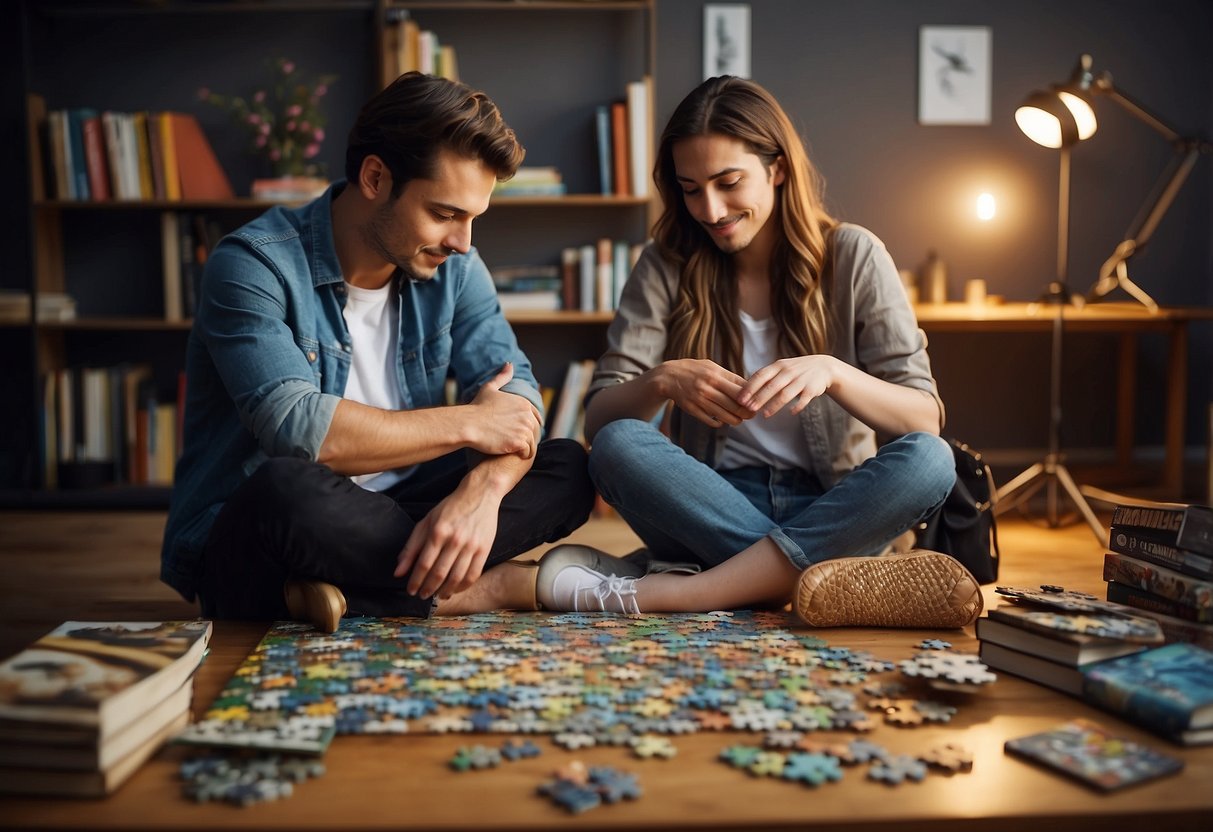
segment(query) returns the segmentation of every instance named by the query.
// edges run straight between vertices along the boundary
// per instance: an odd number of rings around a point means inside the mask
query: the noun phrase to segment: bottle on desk
[[[926,261],[919,268],[919,287],[918,298],[922,303],[938,304],[947,303],[948,280],[947,266],[932,248],[928,253]]]

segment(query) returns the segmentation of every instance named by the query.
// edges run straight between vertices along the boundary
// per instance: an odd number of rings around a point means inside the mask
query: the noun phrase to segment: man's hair
[[[785,357],[823,352],[828,348],[830,329],[822,283],[827,270],[828,236],[837,223],[823,208],[823,184],[788,116],[771,94],[755,82],[724,75],[704,81],[678,105],[660,139],[653,176],[664,208],[654,228],[654,237],[663,255],[680,269],[679,294],[669,322],[668,358],[714,358],[717,349],[722,365],[744,376],[738,316],[736,312],[736,281],[729,255],[719,250],[701,224],[688,212],[673,160],[673,146],[689,138],[714,135],[736,139],[759,158],[769,175],[776,160],[782,158],[786,178],[777,188],[775,206],[769,222],[778,222],[780,231],[771,260],[772,312],[778,327],[779,352]]]
[[[383,160],[393,178],[392,198],[398,197],[405,184],[414,179],[433,178],[438,153],[445,148],[463,157],[479,159],[494,171],[499,181],[513,177],[526,152],[490,98],[461,83],[411,71],[400,76],[363,106],[349,135],[344,173],[350,182],[356,181],[365,158],[373,154]]]

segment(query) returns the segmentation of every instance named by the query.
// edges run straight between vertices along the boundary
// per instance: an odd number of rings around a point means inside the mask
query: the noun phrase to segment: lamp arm
[[[1138,102],[1115,87],[1109,72],[1103,72],[1092,82],[1092,90],[1099,94],[1107,96],[1132,115],[1148,125],[1164,136],[1169,142],[1175,142],[1181,139],[1177,131]]]

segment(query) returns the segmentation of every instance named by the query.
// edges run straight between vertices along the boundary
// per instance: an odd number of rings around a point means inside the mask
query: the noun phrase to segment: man
[[[530,368],[500,310],[487,269],[471,246],[471,222],[486,210],[495,181],[513,176],[525,152],[488,97],[452,81],[409,73],[366,103],[349,137],[344,180],[303,208],[275,208],[221,241],[209,259],[187,352],[186,436],[162,551],[162,579],[190,599],[199,595],[205,617],[248,619],[303,618],[330,632],[343,614],[419,616],[534,607],[534,572],[495,567],[541,543],[562,538],[587,520],[593,497],[582,447],[569,441],[541,442],[541,400]],[[441,407],[449,375],[463,393],[461,406]]]

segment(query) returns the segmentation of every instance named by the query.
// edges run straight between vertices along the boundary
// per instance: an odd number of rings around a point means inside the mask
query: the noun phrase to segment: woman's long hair
[[[803,143],[780,104],[765,89],[750,81],[726,75],[707,80],[681,101],[661,136],[653,175],[663,202],[663,211],[655,225],[654,237],[663,255],[680,270],[678,297],[670,318],[666,358],[713,358],[717,347],[722,365],[744,376],[739,325],[736,309],[737,290],[728,255],[718,249],[704,228],[688,212],[673,161],[673,147],[679,142],[696,136],[719,135],[739,140],[760,159],[769,173],[776,159],[784,159],[785,179],[778,187],[772,220],[782,227],[771,258],[772,310],[778,329],[780,354],[786,357],[827,352],[830,335],[829,317],[821,285],[826,268],[828,236],[837,223],[824,209],[820,176],[808,158]]]

